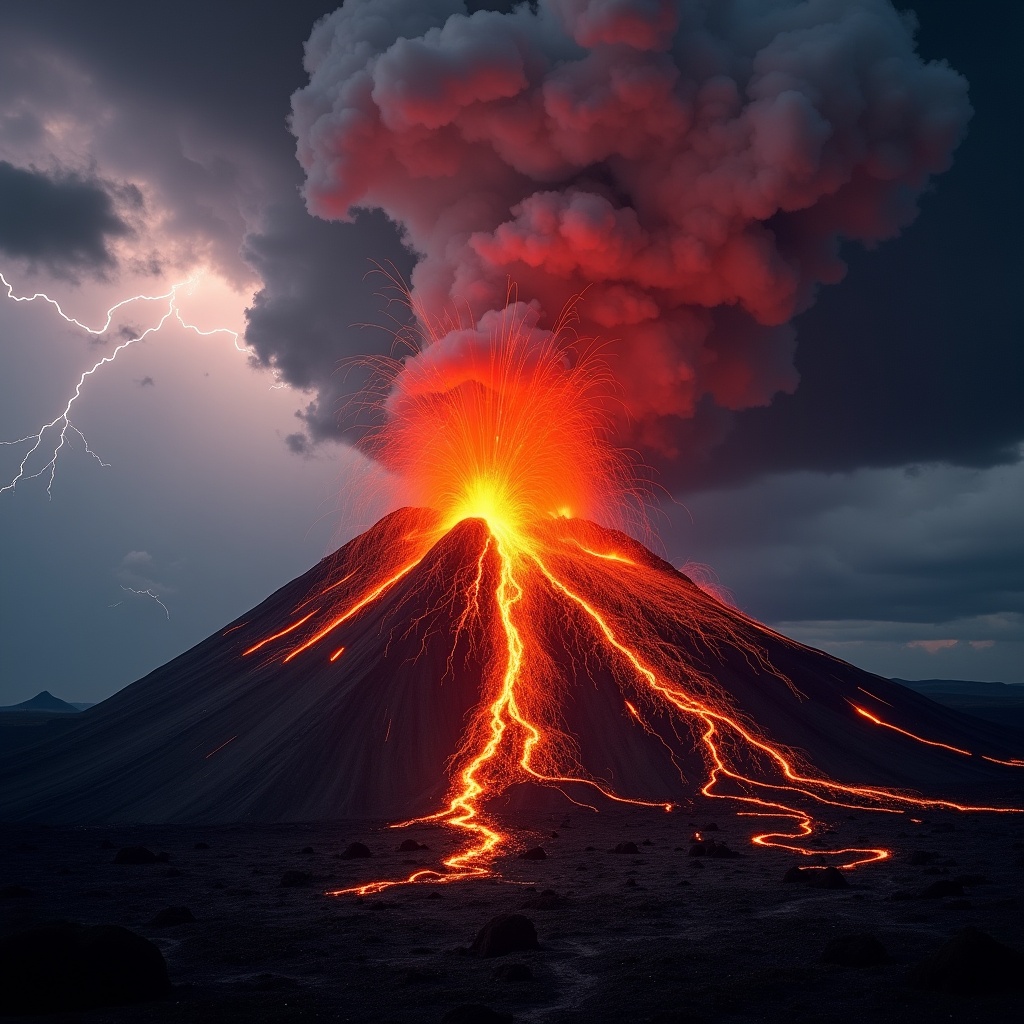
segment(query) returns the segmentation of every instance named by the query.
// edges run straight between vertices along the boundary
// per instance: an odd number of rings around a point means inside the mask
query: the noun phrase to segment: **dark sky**
[[[304,569],[334,543],[367,525],[368,508],[351,512],[366,472],[343,442],[352,424],[339,405],[362,382],[358,373],[337,373],[340,359],[389,349],[387,325],[375,263],[408,275],[414,262],[381,214],[361,214],[350,224],[313,219],[298,194],[304,179],[286,123],[292,93],[306,83],[301,50],[314,22],[335,4],[180,2],[172,13],[122,3],[49,2],[4,4],[0,37],[0,269],[18,296],[43,290],[90,326],[125,295],[161,293],[200,269],[205,275],[193,301],[197,326],[237,330],[251,355],[238,354],[228,334],[200,338],[169,325],[90,379],[73,417],[110,468],[98,466],[71,430],[48,498],[49,471],[0,495],[2,543],[0,705],[47,688],[67,699],[98,700],[199,640]],[[950,170],[932,179],[913,225],[873,248],[846,244],[847,274],[795,320],[800,386],[764,407],[729,414],[706,403],[676,428],[687,444],[678,459],[649,455],[666,495],[655,524],[672,561],[705,563],[742,608],[805,641],[887,676],[1024,680],[1024,543],[1021,539],[1024,354],[1020,307],[1024,121],[1016,65],[1024,14],[1014,5],[925,1],[897,6],[917,13],[919,53],[948,63],[968,79],[973,116]],[[23,439],[59,413],[84,369],[159,317],[158,304],[128,307],[99,340],[63,323],[49,305],[9,303],[0,290],[0,440]],[[0,487],[16,476],[26,446],[0,447]]]

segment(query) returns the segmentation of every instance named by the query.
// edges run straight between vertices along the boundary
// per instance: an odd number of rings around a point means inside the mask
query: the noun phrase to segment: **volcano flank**
[[[790,849],[816,829],[811,808],[859,807],[903,814],[917,807],[1004,810],[951,803],[978,798],[986,786],[1021,769],[1010,732],[952,711],[893,683],[788,639],[725,605],[630,537],[579,519],[551,518],[520,552],[491,523],[468,518],[445,530],[434,512],[408,508],[394,512],[201,644],[82,714],[58,738],[0,757],[0,820],[60,823],[290,821],[432,818],[467,830],[476,846],[463,857],[479,858],[503,844],[490,801],[513,788],[527,808],[546,787],[555,797],[598,808],[612,800],[674,810],[703,792],[774,827],[753,841]],[[886,851],[837,850],[851,864],[876,859]]]

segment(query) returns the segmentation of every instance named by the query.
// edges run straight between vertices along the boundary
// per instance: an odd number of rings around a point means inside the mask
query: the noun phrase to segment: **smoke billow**
[[[419,259],[412,276],[413,299],[427,312],[467,304],[477,321],[509,304],[509,279],[536,309],[538,329],[550,328],[576,294],[582,331],[605,338],[634,441],[665,456],[675,454],[679,425],[704,401],[732,411],[768,403],[776,393],[795,389],[793,316],[812,303],[818,286],[842,279],[844,239],[870,245],[896,234],[916,216],[916,202],[932,176],[945,169],[971,115],[965,80],[944,63],[924,63],[915,52],[913,19],[881,0],[540,0],[505,13],[468,10],[456,0],[351,0],[317,23],[305,49],[310,84],[293,96],[293,121],[309,210],[323,218],[346,219],[357,209],[379,209],[400,226],[405,243]],[[428,354],[434,367],[452,366],[453,380],[465,379],[466,332],[435,340]]]

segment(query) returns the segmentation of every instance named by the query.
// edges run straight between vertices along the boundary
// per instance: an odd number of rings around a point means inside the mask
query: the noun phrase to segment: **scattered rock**
[[[36,928],[0,939],[0,1014],[44,1013],[140,1002],[165,996],[171,990],[166,965],[160,950],[152,942],[122,927],[110,925],[85,927],[74,923],[61,922]]]
[[[847,880],[840,870],[832,866],[819,869],[811,869],[809,883],[812,887],[831,890],[848,888]]]
[[[470,951],[477,956],[486,957],[502,956],[512,952],[535,950],[539,948],[535,927],[532,921],[522,914],[501,914],[489,921],[480,931],[470,947]]]
[[[429,847],[413,839],[405,839],[397,848],[397,852],[413,852],[430,849]]]
[[[518,855],[518,859],[529,860],[533,861],[546,859],[547,855],[543,848],[538,846],[527,850]]]
[[[368,858],[372,856],[371,852],[367,846],[359,842],[353,842],[345,849],[341,855],[342,859]]]
[[[720,831],[719,826],[714,822],[708,822],[704,827],[704,831]]]
[[[974,927],[962,929],[932,955],[911,969],[907,977],[912,985],[934,991],[973,995],[1013,990],[1024,991],[1024,956]]]
[[[307,845],[300,850],[300,855],[313,855],[315,852],[313,847]]]
[[[176,926],[188,923],[194,923],[196,919],[187,907],[167,907],[158,912],[148,923],[150,927],[167,927]]]
[[[441,1019],[440,1024],[512,1024],[513,1018],[511,1014],[499,1012],[479,1004],[467,1004],[455,1008],[447,1012]]]
[[[941,879],[932,883],[920,892],[920,898],[935,899],[951,897],[963,897],[965,894],[962,885],[954,881],[947,879]]]
[[[847,888],[848,884],[844,875],[836,868],[832,866],[822,868],[793,866],[786,871],[782,879],[784,883],[797,883],[823,889],[840,889]]]
[[[195,842],[193,849],[199,851],[209,850],[210,848],[209,844],[202,842]]]
[[[280,883],[280,887],[304,887],[310,885],[312,881],[312,877],[311,873],[298,870],[287,870],[282,876]]]
[[[881,942],[872,934],[854,934],[833,938],[827,943],[822,956],[823,962],[836,964],[841,966],[858,968],[881,965],[889,962],[888,954]]]
[[[11,885],[0,888],[0,898],[7,899],[18,899],[28,897],[32,895],[32,890],[19,885]]]
[[[742,854],[729,848],[725,843],[721,843],[714,840],[701,840],[690,846],[688,856],[693,857],[709,857],[723,859],[741,858]]]
[[[492,976],[497,980],[507,982],[525,982],[533,979],[533,973],[531,969],[527,964],[519,962],[514,962],[500,965],[494,969]]]
[[[141,846],[130,846],[119,849],[112,862],[116,864],[154,864],[158,862],[158,856],[148,849]]]
[[[912,866],[918,866],[931,865],[936,859],[936,854],[924,851],[915,851],[910,855],[909,862]]]
[[[624,884],[628,887],[636,887],[636,881],[634,877],[630,877],[626,879]]]
[[[566,902],[555,890],[549,889],[545,889],[537,895],[529,897],[523,904],[523,907],[545,910],[555,909],[561,906]]]
[[[615,846],[612,852],[619,854],[639,854],[639,850],[635,843],[631,842],[621,842]]]

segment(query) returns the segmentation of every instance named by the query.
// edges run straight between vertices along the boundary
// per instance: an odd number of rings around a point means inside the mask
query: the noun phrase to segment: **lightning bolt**
[[[122,590],[136,595],[149,597],[157,603],[164,611],[168,620],[170,617],[169,610],[157,594],[152,591],[152,589],[140,590],[122,585]]]
[[[47,476],[47,496],[52,499],[52,490],[61,453],[75,434],[80,438],[87,453],[103,467],[109,466],[89,445],[85,436],[72,420],[72,412],[89,379],[115,360],[123,351],[161,330],[169,320],[174,320],[184,329],[203,337],[223,334],[229,336],[238,353],[249,354],[236,331],[223,327],[206,330],[185,320],[179,304],[179,294],[192,295],[203,275],[196,273],[172,285],[159,295],[139,294],[120,300],[108,309],[101,325],[91,326],[66,313],[58,301],[44,293],[18,295],[5,275],[0,271],[0,284],[6,291],[7,298],[18,303],[42,302],[51,306],[65,322],[97,338],[109,330],[118,312],[135,303],[145,302],[164,303],[163,307],[156,321],[140,333],[128,337],[81,374],[63,407],[54,418],[44,424],[35,432],[13,440],[0,440],[0,447],[26,448],[14,475],[0,487],[0,494],[14,490],[25,481]]]

